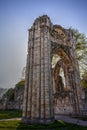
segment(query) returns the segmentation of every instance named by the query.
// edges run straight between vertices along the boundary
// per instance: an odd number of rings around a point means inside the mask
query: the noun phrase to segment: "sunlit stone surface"
[[[26,123],[37,124],[47,124],[54,120],[55,114],[79,114],[81,109],[81,101],[80,99],[81,95],[81,91],[80,78],[78,65],[76,53],[75,48],[76,44],[75,39],[71,30],[69,29],[65,29],[59,25],[53,25],[49,17],[45,15],[43,15],[35,20],[32,26],[29,30],[28,48],[27,63],[26,68],[25,89],[24,93],[23,112],[23,121]],[[52,60],[54,55],[58,55],[60,57],[56,64],[52,69]],[[61,67],[63,72],[63,77],[60,73]]]

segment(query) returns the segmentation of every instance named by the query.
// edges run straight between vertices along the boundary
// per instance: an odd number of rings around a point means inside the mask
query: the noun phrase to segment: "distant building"
[[[15,90],[14,101],[14,109],[22,110],[23,106],[23,100],[24,90],[24,86],[23,86],[19,88],[15,88],[14,92]]]
[[[8,88],[0,88],[0,100],[5,93],[6,93],[7,89]]]
[[[9,110],[13,109],[22,110],[23,106],[23,102],[24,88],[24,80],[22,80],[18,82],[15,86],[15,88],[13,88],[13,89],[12,88],[8,89],[9,90],[7,91],[7,89],[3,89],[1,87],[0,92],[0,109],[5,110],[9,109]],[[12,90],[10,89],[12,89],[13,90],[12,91],[9,92],[11,93],[8,92],[10,90]]]
[[[6,93],[5,92],[2,96],[2,98],[0,100],[0,109],[4,109],[3,110],[7,109],[7,107],[8,101],[6,100],[8,100],[7,97]]]

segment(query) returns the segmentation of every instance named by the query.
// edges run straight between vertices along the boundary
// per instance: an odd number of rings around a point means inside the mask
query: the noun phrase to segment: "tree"
[[[72,29],[74,36],[75,34],[76,40],[76,46],[77,56],[79,64],[81,78],[82,89],[83,87],[86,91],[87,87],[87,39],[85,35],[85,34],[79,32],[78,30]]]
[[[13,88],[9,88],[6,93],[7,97],[9,101],[13,101],[14,99],[14,89]]]
[[[82,82],[82,87],[85,89],[87,89],[87,71],[83,73],[85,74],[82,75],[81,84]]]
[[[22,80],[18,82],[15,86],[16,89],[21,89],[19,88],[24,87],[25,83],[25,80]]]
[[[76,48],[77,54],[77,58],[79,62],[80,71],[81,75],[86,71],[87,71],[87,60],[86,62],[87,58],[87,39],[85,35],[86,34],[81,33],[76,29],[70,29],[72,30],[74,35],[76,39]]]

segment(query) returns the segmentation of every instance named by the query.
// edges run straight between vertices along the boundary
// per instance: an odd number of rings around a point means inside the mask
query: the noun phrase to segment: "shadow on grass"
[[[31,130],[29,129],[33,130],[37,129],[38,130],[68,130],[66,124],[62,121],[56,121],[52,123],[51,123],[48,125],[33,125],[25,124],[21,122],[17,129],[18,130],[24,130],[22,129]]]
[[[7,119],[14,118],[18,118],[22,116],[22,111],[20,110],[0,110],[0,119]]]
[[[25,124],[21,122],[19,126],[18,126],[16,130],[87,130],[87,127],[79,126],[75,124],[66,123],[60,120],[59,120],[57,121],[56,121],[52,123],[51,123],[48,125],[33,125]]]

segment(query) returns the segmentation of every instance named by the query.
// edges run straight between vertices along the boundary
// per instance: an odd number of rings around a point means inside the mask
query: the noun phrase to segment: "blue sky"
[[[0,87],[6,88],[7,87],[14,87],[14,86],[20,79],[22,70],[26,63],[27,48],[28,34],[28,28],[30,28],[36,18],[41,15],[46,14],[50,17],[53,24],[56,24],[61,25],[66,28],[72,27],[78,29],[81,33],[85,33],[86,36],[87,34],[87,0],[0,0]]]

